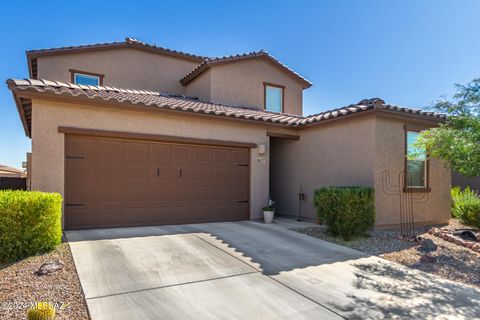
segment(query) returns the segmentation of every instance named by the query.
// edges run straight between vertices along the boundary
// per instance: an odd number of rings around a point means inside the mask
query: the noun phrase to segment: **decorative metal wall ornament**
[[[412,179],[405,179],[406,172],[403,170],[398,173],[397,179],[397,184],[393,186],[389,170],[382,171],[382,172],[382,190],[385,194],[397,197],[399,204],[400,228],[400,237],[405,240],[416,240],[416,235],[414,234],[415,226],[415,204],[426,203],[429,199],[429,194],[426,192],[403,192],[406,187],[405,182]]]

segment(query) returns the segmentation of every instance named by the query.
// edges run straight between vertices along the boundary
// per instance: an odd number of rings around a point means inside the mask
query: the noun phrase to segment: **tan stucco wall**
[[[32,136],[32,189],[50,192],[57,192],[64,193],[64,151],[65,135],[57,131],[59,126],[77,127],[81,128],[140,133],[156,134],[208,139],[248,142],[268,145],[269,140],[266,134],[266,127],[253,126],[249,124],[192,117],[163,112],[152,112],[130,111],[101,107],[95,107],[40,100],[33,100]],[[268,197],[269,165],[268,154],[264,155],[267,159],[265,164],[255,162],[258,155],[257,149],[251,149],[251,218],[261,218],[261,209],[265,204]]]
[[[375,148],[375,201],[377,213],[377,225],[394,225],[400,223],[400,216],[399,211],[400,201],[398,195],[389,195],[381,187],[386,184],[382,180],[382,172],[386,170],[390,173],[391,185],[398,188],[398,173],[404,169],[405,139],[404,125],[413,126],[421,128],[427,126],[420,123],[398,119],[382,117],[377,117],[376,123]],[[451,171],[439,160],[431,159],[429,162],[429,181],[431,192],[424,195],[414,194],[415,203],[413,204],[414,220],[419,223],[436,222],[446,222],[450,217],[450,205]]]
[[[52,56],[44,56],[38,58],[38,79],[44,79],[71,82],[71,74],[68,69],[76,69],[89,72],[104,74],[104,85],[122,88],[149,90],[170,93],[185,94],[185,87],[180,84],[179,80],[200,63],[169,56],[152,53],[132,48],[125,48],[119,49],[80,53],[68,54],[63,54]]]
[[[303,87],[301,83],[271,63],[263,59],[251,59],[225,64],[217,65],[209,69],[193,80],[185,87],[179,81],[200,63],[169,56],[152,53],[132,48],[125,48],[99,51],[39,57],[37,61],[38,65],[38,79],[44,79],[71,82],[71,69],[104,74],[104,85],[123,88],[149,90],[169,93],[184,94],[197,97],[201,100],[232,105],[241,105],[260,108],[264,106],[264,81],[285,86],[284,112],[292,114],[302,114]]]
[[[305,196],[302,206],[302,217],[315,220],[315,212],[312,201],[314,190],[319,187],[333,185],[342,186],[351,185],[374,186],[376,190],[375,201],[378,225],[399,224],[399,202],[397,197],[385,194],[382,190],[382,171],[389,170],[394,177],[403,168],[404,150],[404,124],[412,124],[410,120],[386,118],[372,114],[326,123],[300,131],[205,117],[193,117],[175,113],[130,111],[104,107],[70,104],[51,101],[34,100],[32,126],[32,190],[64,193],[64,134],[58,133],[57,128],[63,126],[141,133],[158,134],[207,139],[216,139],[266,144],[267,154],[259,156],[265,158],[265,163],[257,162],[258,149],[251,149],[251,218],[261,218],[261,212],[270,191],[277,202],[277,213],[296,217],[299,206],[298,195],[301,185]],[[430,185],[432,190],[424,203],[415,204],[415,221],[420,222],[442,222],[450,217],[450,170],[437,160],[430,160]],[[266,130],[300,135],[300,140],[295,141],[270,138],[266,135]]]
[[[211,69],[207,69],[193,81],[189,83],[186,87],[186,95],[192,97],[198,97],[202,101],[211,101]]]
[[[273,64],[262,59],[248,59],[226,64],[217,65],[211,68],[211,101],[217,103],[221,103],[233,105],[241,105],[253,107],[264,107],[264,82],[272,83],[285,86],[285,90],[284,113],[302,115],[302,109],[303,87],[299,82],[288,75]],[[192,83],[197,80],[196,78]]]
[[[293,141],[271,138],[271,170],[270,179],[272,196],[277,202],[277,213],[284,215],[297,216],[299,209],[298,193],[301,185],[305,194],[305,200],[302,204],[302,217],[309,219],[317,219],[312,201],[314,190],[322,186],[336,185],[337,186],[358,185],[375,187],[376,226],[396,225],[400,223],[398,195],[387,195],[382,188],[382,173],[385,169],[390,172],[393,184],[397,184],[397,175],[404,167],[404,152],[405,144],[404,125],[419,125],[419,123],[408,119],[388,118],[372,114],[370,115],[341,120],[299,131],[300,140]],[[419,223],[436,222],[445,222],[450,216],[450,170],[439,161],[432,159],[430,163],[430,181],[431,191],[425,200],[414,205],[415,221]]]
[[[373,117],[358,117],[342,121],[332,122],[296,132],[301,138],[296,141],[271,138],[271,190],[273,198],[277,201],[277,210],[279,214],[297,216],[299,211],[299,203],[298,196],[301,186],[306,198],[302,204],[302,218],[317,219],[313,205],[313,191],[319,187],[332,185],[341,186],[347,186],[356,185],[369,186],[373,185],[375,126]]]

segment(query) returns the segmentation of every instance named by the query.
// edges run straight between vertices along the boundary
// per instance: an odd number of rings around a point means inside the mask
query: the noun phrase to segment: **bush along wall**
[[[464,224],[475,228],[480,229],[480,196],[468,187],[462,191],[459,187],[454,187],[451,192],[452,200],[452,216],[459,219]]]
[[[62,195],[55,193],[47,193],[27,191],[10,191],[0,191],[0,261],[14,261],[32,255],[52,250],[61,242],[62,232],[61,226],[62,206]]]
[[[322,188],[315,190],[314,197],[314,204],[319,220],[327,226],[330,233],[334,236],[339,236],[346,240],[350,240],[363,235],[373,227],[375,220],[374,188],[356,186],[348,187],[336,187],[332,186]]]

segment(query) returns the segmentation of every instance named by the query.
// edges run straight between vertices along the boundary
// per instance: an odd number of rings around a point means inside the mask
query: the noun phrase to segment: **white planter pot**
[[[274,215],[274,211],[263,211],[264,218],[264,222],[267,223],[272,223],[273,221]]]

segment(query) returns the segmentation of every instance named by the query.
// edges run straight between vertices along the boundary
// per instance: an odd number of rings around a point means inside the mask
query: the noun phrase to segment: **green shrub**
[[[14,261],[35,254],[49,251],[55,248],[61,241],[62,232],[61,227],[61,220],[62,198],[60,194],[25,191],[8,191],[0,191],[0,261]]]
[[[341,236],[343,239],[348,240],[363,235],[374,226],[375,218],[374,195],[374,189],[366,187],[335,187],[326,187],[316,190],[314,194],[314,205],[316,209],[319,220],[327,226],[330,233],[334,236]]]
[[[480,228],[480,197],[473,191],[468,187],[462,191],[459,187],[455,187],[451,189],[452,203],[452,216],[459,219],[466,225],[476,228]]]

